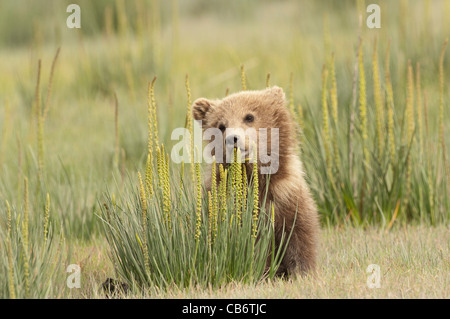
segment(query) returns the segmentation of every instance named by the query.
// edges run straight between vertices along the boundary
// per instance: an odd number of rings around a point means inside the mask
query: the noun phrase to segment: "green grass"
[[[6,202],[7,219],[5,232],[2,227],[1,232],[2,241],[0,245],[1,251],[0,256],[2,260],[0,274],[3,279],[0,288],[2,297],[19,298],[52,298],[61,297],[64,290],[64,278],[62,265],[68,260],[64,259],[66,249],[63,234],[50,218],[50,196],[37,203],[31,203],[29,197],[28,179],[25,179],[24,196],[22,208],[12,207]],[[42,211],[39,206],[43,207]]]
[[[362,261],[349,280],[359,297],[414,297],[445,296],[445,289],[432,290],[426,279],[443,288],[437,269],[448,274],[448,264],[439,255],[440,249],[428,244],[434,232],[448,241],[449,203],[449,164],[448,113],[450,61],[449,48],[442,52],[443,42],[450,36],[446,23],[450,10],[449,1],[381,1],[382,27],[374,31],[365,27],[365,6],[363,1],[320,2],[298,1],[233,1],[212,3],[202,0],[189,2],[148,0],[133,2],[82,1],[82,30],[70,30],[65,27],[65,3],[50,0],[43,5],[4,1],[0,17],[0,193],[0,256],[3,265],[1,277],[6,278],[9,268],[7,237],[12,244],[17,297],[25,294],[22,220],[25,212],[24,177],[29,181],[29,240],[36,240],[29,271],[34,275],[44,269],[37,285],[49,282],[45,258],[61,250],[59,272],[95,250],[99,264],[92,263],[86,284],[81,291],[68,291],[64,286],[64,277],[55,276],[51,289],[33,289],[29,296],[101,297],[97,290],[106,275],[117,278],[107,257],[111,250],[105,240],[100,214],[106,189],[119,200],[136,202],[136,198],[126,191],[127,180],[137,182],[137,171],[145,172],[147,153],[147,89],[152,77],[158,76],[154,89],[159,140],[170,152],[172,128],[185,126],[187,100],[184,80],[188,73],[192,99],[202,96],[215,98],[241,89],[240,68],[244,64],[247,89],[263,89],[270,72],[270,84],[284,87],[294,117],[302,124],[299,139],[308,180],[319,208],[327,246],[322,246],[321,279],[298,279],[309,289],[292,292],[297,282],[249,285],[235,283],[216,290],[202,290],[194,287],[163,292],[153,287],[144,293],[136,292],[135,296],[230,296],[237,291],[244,296],[266,296],[265,292],[286,291],[286,296],[347,297],[344,278],[335,290],[324,283],[348,270],[354,260],[324,258],[333,246]],[[392,285],[368,293],[364,289],[365,254],[374,252],[384,262],[394,261],[393,266],[384,270]],[[50,220],[52,239],[43,246],[43,226],[47,192],[50,198]],[[385,250],[363,245],[366,230],[373,238],[379,236]],[[180,167],[171,164],[171,180],[177,181]],[[1,297],[10,297],[7,282],[2,280]],[[356,70],[365,69],[365,95],[359,74],[354,75]],[[9,233],[6,200],[11,205],[12,221]],[[357,59],[359,34],[362,40],[362,62]],[[194,218],[194,188],[188,200]],[[190,169],[187,165],[185,186],[191,186]],[[363,28],[358,32],[358,11],[363,15]],[[58,47],[62,47],[53,72],[52,65]],[[394,280],[395,275],[407,271],[405,279]],[[328,72],[327,82],[322,82],[323,66]],[[405,249],[395,246],[396,239],[404,241]],[[45,116],[36,114],[36,104],[40,107]],[[39,82],[37,87],[39,58],[41,62]],[[205,213],[208,204],[205,197],[202,203]],[[408,244],[422,241],[417,248]],[[337,231],[344,224],[345,234]],[[180,205],[186,215],[189,209]],[[353,241],[341,241],[352,236]]]
[[[180,190],[180,180],[168,177],[166,172],[156,178],[153,184],[154,193],[150,195],[143,183],[129,186],[126,191],[117,197],[106,193],[101,216],[111,253],[110,257],[120,279],[131,285],[143,288],[156,287],[163,289],[175,286],[181,288],[195,286],[220,288],[230,282],[253,283],[269,278],[273,279],[283,256],[289,234],[281,240],[279,247],[275,248],[275,236],[272,217],[264,208],[255,208],[254,197],[258,190],[252,182],[246,192],[247,196],[242,196],[243,184],[232,180],[231,176],[237,176],[230,170],[222,193],[212,196],[210,192],[200,200],[200,206],[196,208],[196,200],[198,193],[193,194],[185,185]],[[165,210],[167,198],[170,198],[169,209]],[[167,197],[163,191],[166,187],[170,190]],[[200,195],[205,192],[200,186]]]

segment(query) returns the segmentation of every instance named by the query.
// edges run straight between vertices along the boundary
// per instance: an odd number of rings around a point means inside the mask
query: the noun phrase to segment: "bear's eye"
[[[226,128],[224,124],[220,124],[218,128],[223,132],[223,130],[224,132]]]
[[[254,116],[250,114],[247,114],[244,119],[244,121],[250,123],[254,121]]]

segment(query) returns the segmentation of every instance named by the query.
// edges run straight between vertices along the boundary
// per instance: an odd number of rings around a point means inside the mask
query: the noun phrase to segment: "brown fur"
[[[192,111],[194,119],[203,121],[203,129],[217,127],[221,124],[228,128],[244,128],[253,127],[257,130],[261,128],[279,128],[279,165],[278,170],[275,174],[271,174],[267,192],[266,210],[270,209],[270,202],[274,201],[275,215],[276,241],[278,244],[284,230],[288,235],[294,225],[291,238],[279,269],[278,274],[292,275],[299,272],[304,273],[314,270],[316,262],[319,227],[318,216],[316,206],[305,180],[303,167],[299,157],[296,136],[296,126],[286,106],[285,96],[282,89],[276,86],[260,91],[243,91],[229,96],[221,100],[210,100],[203,98],[197,99],[193,104]],[[263,190],[265,193],[266,176],[260,173],[259,179],[261,194],[260,199],[263,200]],[[244,119],[247,114],[251,114],[255,117],[253,123],[246,123]],[[249,177],[252,170],[252,164],[248,164],[247,171]],[[267,142],[270,146],[270,131]],[[211,182],[207,181],[207,188],[209,188]]]

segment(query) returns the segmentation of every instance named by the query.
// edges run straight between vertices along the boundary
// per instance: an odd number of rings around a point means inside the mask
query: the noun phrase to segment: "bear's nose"
[[[237,143],[239,139],[239,136],[234,134],[227,136],[225,141],[227,145],[231,146],[235,146]]]

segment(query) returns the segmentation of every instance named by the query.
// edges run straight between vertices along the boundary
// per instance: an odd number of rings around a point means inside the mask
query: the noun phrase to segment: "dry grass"
[[[323,230],[319,259],[319,267],[316,275],[289,281],[277,280],[270,282],[264,282],[254,286],[242,285],[238,283],[228,285],[217,290],[192,288],[184,290],[173,288],[166,291],[159,291],[155,288],[145,292],[133,292],[127,297],[134,298],[449,298],[450,244],[450,230],[443,226],[432,228],[420,226],[408,226],[403,228],[395,228],[387,233],[378,229],[332,228]],[[72,294],[73,297],[103,298],[97,287],[108,277],[114,277],[112,268],[106,255],[106,246],[102,239],[98,239],[93,247],[82,247],[75,262],[81,262],[83,278],[81,292]],[[381,271],[381,288],[368,288],[366,282],[369,275],[365,269],[371,264],[379,264]]]

